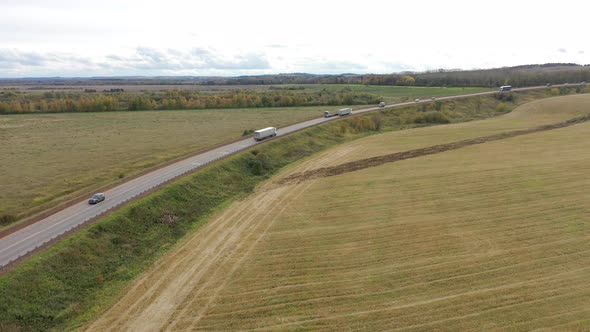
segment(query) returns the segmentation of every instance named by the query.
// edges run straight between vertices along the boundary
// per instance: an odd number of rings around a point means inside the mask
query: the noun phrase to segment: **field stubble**
[[[90,327],[95,330],[110,328],[229,330],[244,329],[340,330],[345,329],[384,330],[527,330],[543,328],[578,330],[590,327],[590,288],[586,285],[590,274],[590,234],[587,166],[590,159],[590,126],[587,122],[559,129],[542,131],[338,175],[285,186],[273,181],[262,187],[252,196],[216,216],[215,220],[145,274],[112,309]],[[523,130],[587,115],[590,95],[551,99],[530,104],[507,116],[480,122],[403,131],[368,137],[354,144],[338,147],[289,168],[277,178],[367,157],[439,144],[447,140],[474,138],[476,134]],[[147,318],[157,314],[157,322]]]

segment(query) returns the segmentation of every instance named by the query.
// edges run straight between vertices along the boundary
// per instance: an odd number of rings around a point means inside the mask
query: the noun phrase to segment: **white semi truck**
[[[338,115],[340,116],[344,116],[352,114],[352,109],[350,108],[345,108],[338,110]]]
[[[270,137],[275,137],[277,134],[277,128],[273,127],[266,127],[268,128],[261,129],[254,132],[254,140],[259,141],[263,140]]]

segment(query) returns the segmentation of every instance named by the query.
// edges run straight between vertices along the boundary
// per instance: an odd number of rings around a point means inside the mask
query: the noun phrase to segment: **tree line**
[[[0,92],[0,114],[19,113],[86,112],[99,112],[123,110],[167,110],[190,109],[241,108],[284,107],[299,106],[361,105],[378,104],[382,98],[373,94],[353,92],[346,89],[339,91],[298,91],[280,89],[264,91],[250,90],[229,91],[212,93],[206,93],[195,91],[140,92],[96,93],[66,93],[62,92],[39,94],[29,94],[12,91],[6,92]]]
[[[265,75],[256,76],[207,78],[202,80],[198,80],[193,84],[206,85],[268,85],[291,84],[351,84],[374,85],[403,86],[430,86],[463,87],[497,87],[508,84],[521,87],[528,86],[544,85],[548,83],[557,84],[569,82],[590,82],[590,65],[580,65],[568,63],[550,63],[539,65],[531,65],[475,70],[438,70],[423,72],[407,72],[395,74],[361,74],[323,75],[301,74]]]

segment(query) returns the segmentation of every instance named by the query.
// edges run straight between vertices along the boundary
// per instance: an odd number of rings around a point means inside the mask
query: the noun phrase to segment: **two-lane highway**
[[[106,191],[106,201],[95,205],[90,205],[85,201],[75,204],[0,239],[0,269],[79,226],[109,211],[120,207],[127,202],[171,180],[200,168],[215,161],[264,142],[256,142],[250,137],[203,153],[177,162],[131,180]],[[278,136],[284,136],[299,130],[337,119],[339,117],[321,118],[311,120],[295,124],[279,129]],[[391,105],[384,107],[374,107],[353,111],[356,114],[422,103],[433,102],[429,98],[418,102],[408,102]],[[472,94],[437,98],[437,100],[445,100],[497,93],[497,91],[484,92]],[[518,91],[547,88],[544,86],[527,88],[513,89]],[[575,86],[575,83],[568,86]]]

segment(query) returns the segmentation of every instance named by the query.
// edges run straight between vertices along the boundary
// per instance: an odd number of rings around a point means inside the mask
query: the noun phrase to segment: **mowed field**
[[[590,114],[590,94],[555,98],[525,104],[507,116],[475,122],[386,133],[335,148],[296,164],[243,200],[216,214],[208,223],[161,260],[123,293],[121,298],[95,322],[89,326],[89,330],[225,330],[246,329],[309,330],[391,330],[418,331],[445,330],[587,330],[590,326],[590,201],[588,169],[590,162],[590,122],[493,141],[435,154],[383,164],[339,175],[282,183],[289,176],[354,161],[451,142],[538,127]]]
[[[0,205],[0,214],[18,215],[29,212],[33,209],[41,209],[128,176],[177,157],[196,152],[218,144],[240,138],[245,129],[254,130],[269,126],[283,126],[291,123],[321,116],[324,110],[332,110],[336,107],[300,107],[302,108],[174,111],[156,111],[56,114],[4,115],[0,117]]]

